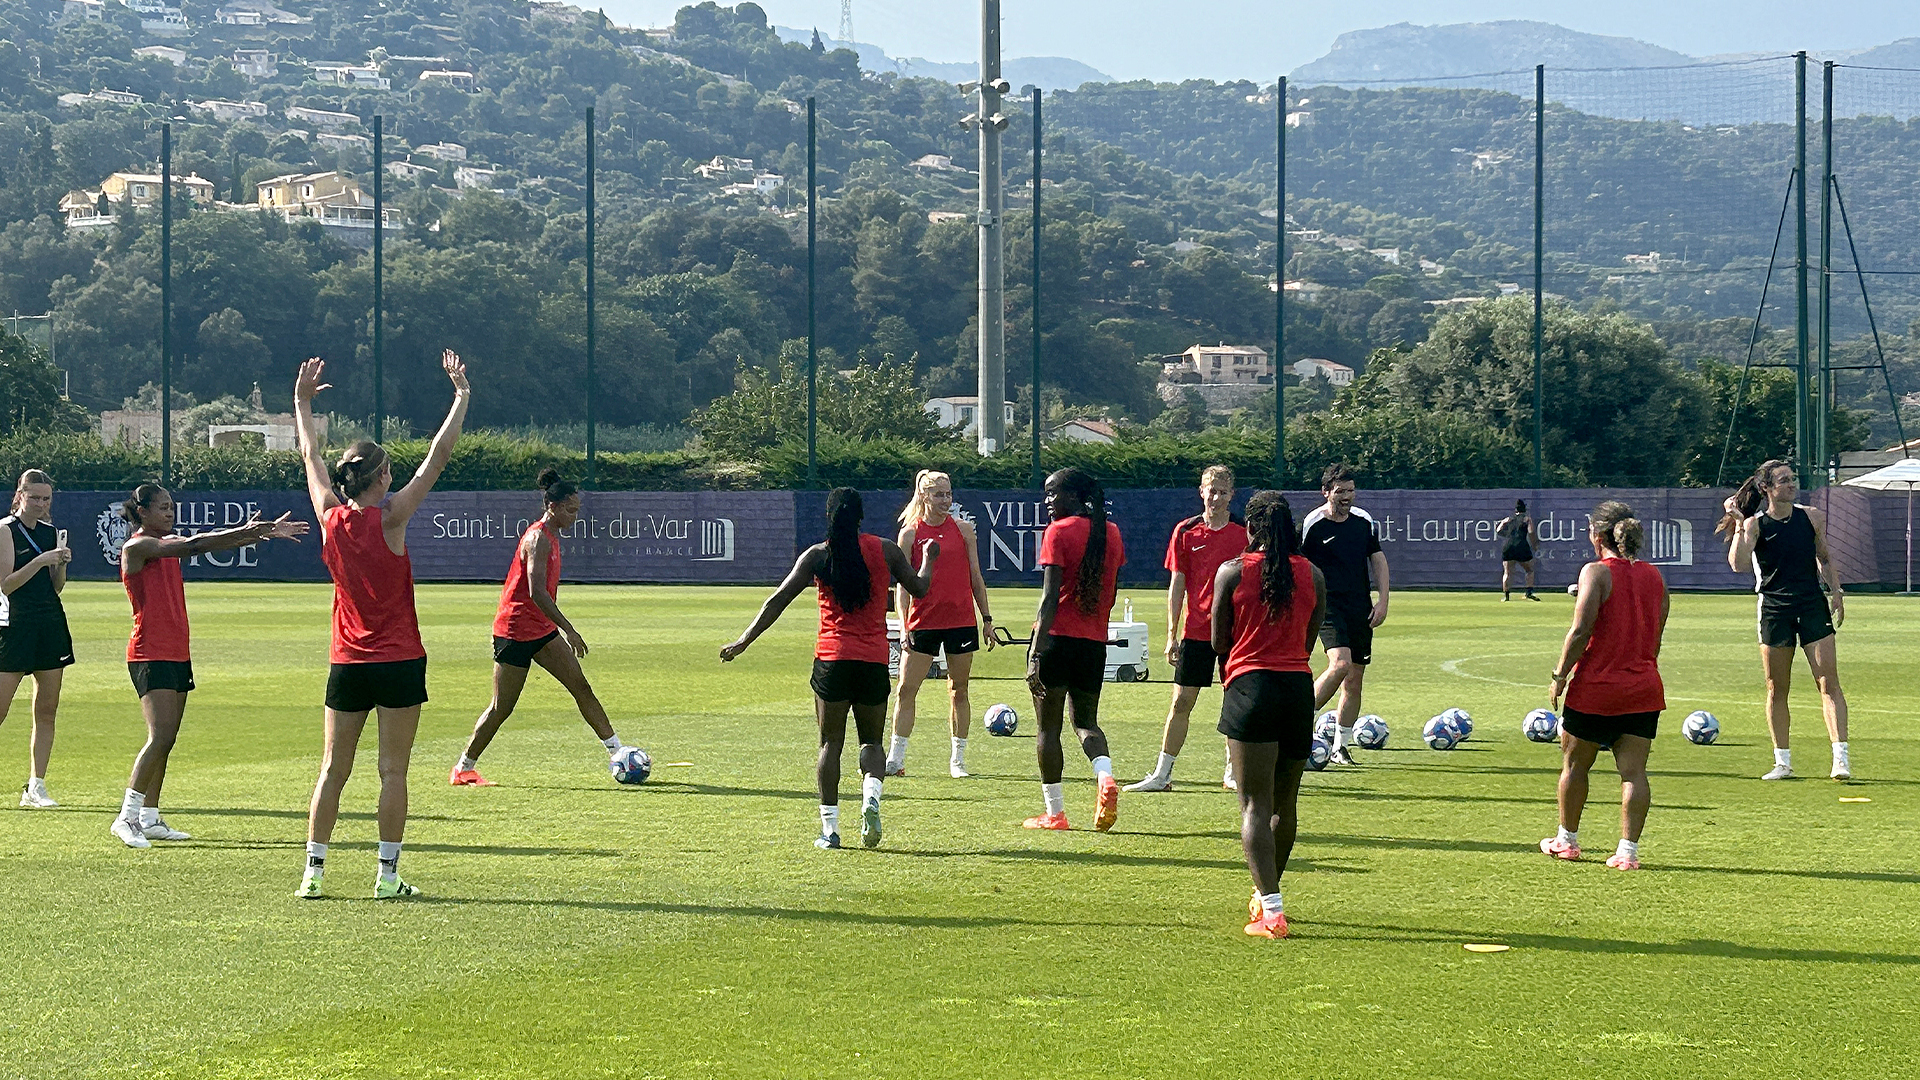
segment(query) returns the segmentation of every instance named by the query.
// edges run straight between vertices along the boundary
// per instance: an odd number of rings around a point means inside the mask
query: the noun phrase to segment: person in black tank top
[[[1539,601],[1534,592],[1536,580],[1534,561],[1537,532],[1524,500],[1516,500],[1514,514],[1498,523],[1496,534],[1502,539],[1502,585],[1503,601],[1509,600],[1516,565],[1525,573],[1525,598]]]
[[[19,477],[8,517],[0,520],[7,535],[0,549],[0,663],[0,722],[4,721],[20,683],[29,673],[34,676],[33,728],[30,740],[31,773],[19,803],[24,808],[52,808],[58,805],[46,792],[45,777],[49,762],[64,668],[74,662],[73,643],[59,595],[64,588],[71,552],[49,520],[53,490],[50,477],[39,469],[28,469]]]
[[[1768,693],[1766,714],[1774,748],[1775,765],[1762,779],[1775,780],[1792,778],[1789,697],[1794,649],[1802,647],[1819,690],[1832,749],[1831,778],[1851,780],[1848,740],[1848,707],[1838,676],[1834,633],[1844,620],[1844,593],[1826,544],[1826,518],[1820,510],[1795,503],[1799,490],[1792,465],[1772,459],[1762,465],[1725,504],[1727,513],[1717,529],[1729,539],[1729,564],[1736,573],[1754,573],[1756,584],[1760,646]]]

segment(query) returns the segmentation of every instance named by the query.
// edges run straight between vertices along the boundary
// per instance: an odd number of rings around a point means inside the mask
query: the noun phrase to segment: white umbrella
[[[1845,485],[1881,490],[1904,489],[1907,493],[1906,551],[1906,594],[1913,594],[1913,499],[1915,486],[1920,484],[1920,459],[1909,457],[1887,466],[1845,481]]]

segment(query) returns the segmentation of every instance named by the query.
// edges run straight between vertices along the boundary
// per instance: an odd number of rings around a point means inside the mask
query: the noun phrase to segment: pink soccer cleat
[[[1556,836],[1543,839],[1540,843],[1540,848],[1542,852],[1557,858],[1568,861],[1578,861],[1581,857],[1581,849],[1575,844],[1567,843]]]
[[[1606,865],[1611,868],[1624,871],[1640,869],[1641,865],[1637,858],[1616,853],[1606,860]]]

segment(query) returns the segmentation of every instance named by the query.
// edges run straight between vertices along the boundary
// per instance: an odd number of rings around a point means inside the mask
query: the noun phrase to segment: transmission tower
[[[848,45],[853,44],[852,0],[841,0],[840,9],[841,10],[838,37],[841,42]]]

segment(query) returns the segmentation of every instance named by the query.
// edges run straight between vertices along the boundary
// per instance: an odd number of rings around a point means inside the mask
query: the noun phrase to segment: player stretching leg
[[[322,525],[322,556],[335,585],[330,667],[325,699],[325,744],[309,811],[306,868],[297,895],[303,899],[320,897],[327,850],[337,818],[342,790],[351,773],[358,742],[369,715],[377,711],[379,791],[377,899],[419,895],[397,873],[408,809],[407,775],[422,705],[426,700],[426,653],[420,637],[405,527],[445,467],[457,441],[472,394],[464,366],[457,355],[446,350],[441,363],[455,390],[453,403],[414,478],[388,499],[393,477],[389,455],[379,444],[364,440],[349,447],[331,473],[324,464],[312,400],[324,388],[324,362],[316,358],[302,364],[294,394],[302,457],[310,498]]]
[[[1639,869],[1638,848],[1651,800],[1646,767],[1660,712],[1666,705],[1657,660],[1671,602],[1659,570],[1637,558],[1643,543],[1643,528],[1629,507],[1615,500],[1601,503],[1591,515],[1590,536],[1596,559],[1582,568],[1574,619],[1551,677],[1551,707],[1558,709],[1564,691],[1567,703],[1561,723],[1563,764],[1558,786],[1559,830],[1540,842],[1542,852],[1567,861],[1580,859],[1578,828],[1588,793],[1588,774],[1602,748],[1611,747],[1622,784],[1621,841],[1606,865],[1621,870]]]
[[[1152,774],[1122,789],[1132,793],[1170,790],[1173,769],[1188,733],[1190,717],[1201,690],[1213,684],[1216,658],[1211,639],[1211,615],[1214,578],[1220,566],[1247,550],[1247,529],[1228,514],[1234,491],[1234,476],[1225,465],[1212,465],[1202,472],[1199,491],[1204,513],[1176,524],[1169,541],[1164,567],[1171,572],[1168,594],[1167,661],[1174,667],[1174,692],[1165,724],[1160,756]],[[1232,785],[1230,761],[1223,782]]]
[[[1826,543],[1826,519],[1821,510],[1795,503],[1798,487],[1793,467],[1783,460],[1768,460],[1726,502],[1727,513],[1716,530],[1729,539],[1729,564],[1736,573],[1754,572],[1758,602],[1759,642],[1768,694],[1766,714],[1774,748],[1774,766],[1762,779],[1778,780],[1792,777],[1789,698],[1795,643],[1803,648],[1821,698],[1831,746],[1831,778],[1844,781],[1851,778],[1848,738],[1848,706],[1837,673],[1836,630],[1844,623],[1844,593]],[[1820,590],[1823,579],[1831,596],[1831,608]]]
[[[38,469],[26,469],[20,476],[12,499],[11,516],[0,521],[6,530],[7,543],[0,543],[0,597],[0,723],[4,721],[21,682],[30,673],[34,678],[30,748],[31,774],[19,800],[22,808],[48,809],[59,806],[47,791],[46,780],[65,667],[75,663],[73,643],[61,599],[72,554],[64,542],[64,530],[57,530],[48,522],[54,489],[49,475]]]
[[[1326,607],[1324,574],[1296,552],[1296,535],[1290,506],[1279,492],[1262,491],[1249,500],[1246,513],[1251,550],[1219,567],[1213,594],[1210,643],[1223,660],[1224,698],[1218,729],[1225,736],[1242,813],[1241,840],[1254,887],[1244,931],[1249,936],[1283,938],[1289,933],[1279,886],[1297,833],[1297,802],[1302,772],[1312,746],[1315,704],[1309,657]]]
[[[1110,615],[1115,596],[1118,569],[1125,559],[1120,529],[1107,520],[1104,491],[1093,477],[1074,467],[1054,472],[1044,484],[1050,518],[1036,561],[1043,569],[1041,598],[1026,672],[1038,719],[1036,750],[1043,787],[1045,814],[1025,819],[1026,828],[1065,830],[1069,827],[1064,808],[1062,731],[1069,714],[1082,749],[1093,765],[1097,787],[1095,828],[1106,832],[1116,820],[1119,787],[1114,778],[1107,738],[1098,725],[1098,708],[1104,674]]]
[[[1525,573],[1525,597],[1530,600],[1539,601],[1534,592],[1536,577],[1534,560],[1538,539],[1536,524],[1528,513],[1525,500],[1516,500],[1515,513],[1500,522],[1495,531],[1502,540],[1502,587],[1503,601],[1509,600],[1516,566]]]
[[[950,776],[966,778],[965,755],[971,720],[969,685],[973,655],[980,646],[981,628],[974,620],[976,607],[986,632],[986,649],[995,648],[988,595],[978,560],[976,534],[971,524],[951,516],[952,488],[947,473],[922,469],[916,476],[914,493],[902,514],[897,544],[916,561],[927,540],[937,540],[949,556],[923,600],[915,601],[903,587],[898,597],[903,633],[899,691],[893,719],[893,733],[886,763],[886,776],[904,775],[908,740],[915,726],[917,695],[936,655],[944,649],[947,671],[951,749]],[[965,550],[964,566],[956,553]]]
[[[1336,463],[1325,469],[1320,487],[1326,501],[1307,516],[1302,526],[1302,553],[1322,571],[1326,582],[1328,604],[1319,634],[1330,664],[1315,683],[1315,709],[1320,709],[1338,693],[1339,699],[1336,735],[1331,759],[1335,764],[1354,765],[1351,749],[1353,727],[1360,713],[1364,676],[1371,659],[1373,631],[1386,620],[1389,604],[1388,565],[1368,514],[1354,506],[1356,486],[1353,472],[1345,465]],[[1368,575],[1379,596],[1377,602],[1372,599]]]
[[[310,527],[286,514],[273,521],[251,520],[237,527],[182,537],[174,534],[175,505],[168,490],[147,482],[136,487],[119,512],[136,529],[120,551],[121,578],[132,608],[133,627],[127,647],[128,672],[140,701],[149,734],[133,765],[121,809],[110,831],[130,848],[148,848],[152,840],[185,841],[191,836],[161,820],[159,806],[168,760],[181,726],[188,693],[194,689],[181,560],[207,552],[233,549],[273,538],[299,539]]]
[[[622,749],[622,744],[579,664],[589,651],[586,643],[556,604],[562,564],[559,534],[575,524],[582,508],[578,487],[550,468],[541,471],[536,482],[543,494],[543,515],[522,536],[505,580],[493,629],[493,699],[478,717],[469,743],[449,776],[453,786],[494,786],[477,771],[478,759],[516,707],[533,663],[539,663],[572,695],[582,717],[611,755]]]
[[[743,635],[720,649],[720,660],[728,663],[742,654],[810,583],[818,586],[819,628],[810,686],[815,695],[820,747],[817,763],[821,832],[815,846],[825,849],[841,848],[838,826],[839,784],[847,715],[853,712],[859,743],[858,765],[863,776],[861,835],[864,847],[876,847],[881,841],[880,804],[885,756],[881,743],[889,688],[886,593],[895,582],[916,599],[928,595],[941,548],[937,540],[928,541],[918,572],[895,542],[860,532],[864,504],[856,489],[836,488],[827,499],[828,539],[803,551],[786,578],[764,604]]]

